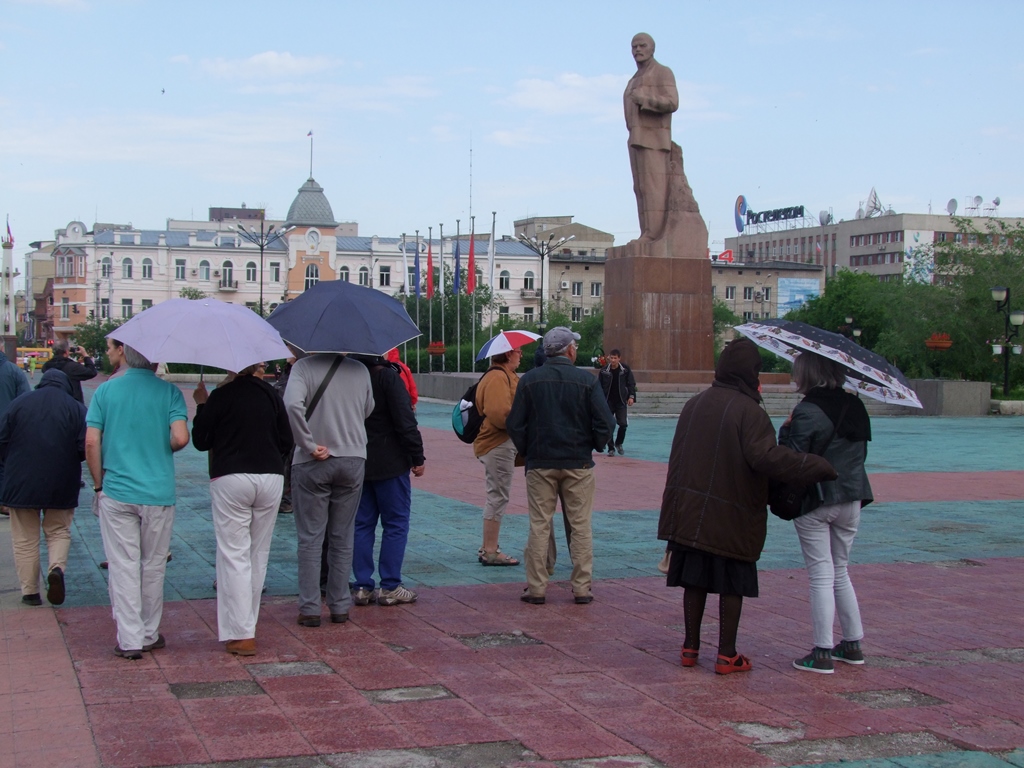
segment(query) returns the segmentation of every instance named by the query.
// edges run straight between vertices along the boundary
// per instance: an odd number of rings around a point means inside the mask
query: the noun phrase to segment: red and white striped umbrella
[[[501,331],[484,344],[476,358],[477,361],[519,348],[540,339],[540,335],[529,331],[519,330]]]

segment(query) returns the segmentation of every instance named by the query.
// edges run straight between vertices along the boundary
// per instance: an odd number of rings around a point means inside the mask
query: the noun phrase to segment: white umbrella
[[[918,408],[923,407],[916,393],[903,373],[881,356],[838,334],[799,322],[780,319],[766,319],[759,323],[749,323],[733,327],[735,331],[747,337],[758,345],[791,362],[804,351],[809,351],[840,363],[846,370],[846,388],[882,402]]]
[[[109,337],[132,347],[152,362],[188,363],[221,368],[235,372],[262,361],[285,358],[292,354],[282,341],[279,332],[255,312],[243,306],[226,303],[210,298],[195,300],[176,298],[164,301],[138,314],[110,333]]]

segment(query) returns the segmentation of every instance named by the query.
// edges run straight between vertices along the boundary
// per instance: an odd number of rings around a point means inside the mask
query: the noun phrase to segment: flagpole
[[[440,304],[441,340],[442,346],[444,346],[445,340],[445,329],[444,306],[445,290],[444,267],[444,250],[443,223],[439,223],[439,239],[440,243],[439,252],[440,271],[439,269]],[[441,371],[445,373],[446,354],[441,355]]]
[[[402,286],[403,298],[403,306],[407,307],[407,299],[409,295],[408,276],[408,260],[406,251],[407,243],[406,233],[402,233],[402,247],[404,275]],[[408,344],[404,341],[403,348],[404,362],[408,363]]]
[[[415,295],[416,319],[417,329],[421,332],[420,319],[420,281],[421,277],[420,266],[420,250],[419,229],[415,230],[416,248],[414,263],[415,273]],[[416,337],[417,363],[417,373],[421,373],[420,340],[422,333]]]
[[[310,178],[313,178],[313,133],[311,129],[307,135],[310,139]]]
[[[475,360],[476,351],[475,342],[476,319],[475,308],[475,293],[476,295],[474,250],[475,242],[475,216],[471,215],[470,259],[469,260],[467,274],[467,291],[472,285],[471,296],[471,360]]]
[[[432,257],[432,227],[428,227],[428,271],[429,275],[428,282],[428,341],[433,344],[433,334],[432,327],[434,295],[432,280],[433,282],[432,268],[433,270]],[[429,361],[429,372],[433,373],[433,368],[432,361]],[[428,355],[429,353],[429,344],[428,345]]]
[[[489,249],[490,275],[491,303],[489,315],[490,317],[490,336],[493,337],[494,333],[494,304],[496,297],[496,292],[494,280],[495,244],[496,222],[496,211],[492,211],[492,228]]]
[[[455,243],[455,256],[453,260],[454,266],[453,293],[455,299],[457,312],[456,323],[456,343],[457,347],[456,351],[457,373],[461,373],[461,308],[460,285],[460,237],[461,233],[460,226],[460,219],[457,219],[457,231]]]

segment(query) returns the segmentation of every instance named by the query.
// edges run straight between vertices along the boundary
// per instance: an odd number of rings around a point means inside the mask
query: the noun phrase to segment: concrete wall
[[[967,416],[980,416],[989,414],[991,409],[991,385],[987,382],[954,381],[930,379],[916,379],[910,381],[910,385],[916,392],[924,408],[918,415]]]

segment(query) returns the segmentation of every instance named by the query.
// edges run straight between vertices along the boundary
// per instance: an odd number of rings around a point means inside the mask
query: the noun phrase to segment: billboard
[[[777,285],[777,298],[778,316],[783,317],[791,311],[798,309],[809,299],[819,296],[821,292],[820,280],[813,278],[783,278],[779,277]]]
[[[934,239],[934,231],[906,231],[904,237],[905,242],[903,275],[905,280],[928,284],[933,283],[934,263],[934,255],[932,243]]]

